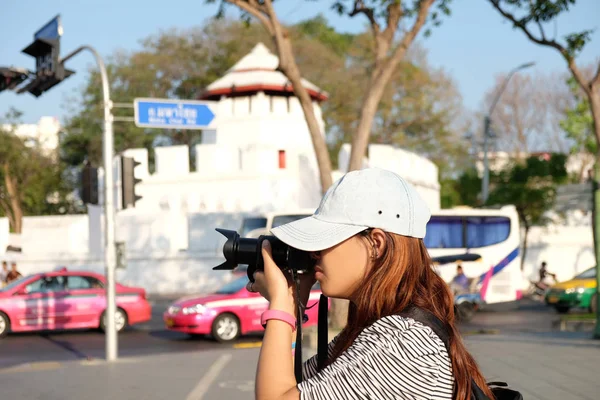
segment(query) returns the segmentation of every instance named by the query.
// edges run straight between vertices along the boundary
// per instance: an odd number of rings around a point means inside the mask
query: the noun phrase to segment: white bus
[[[446,282],[451,282],[456,274],[457,265],[461,265],[465,274],[471,282],[471,291],[480,294],[482,300],[488,304],[518,300],[521,296],[522,282],[520,247],[520,227],[518,215],[514,206],[505,206],[498,209],[485,209],[461,207],[436,211],[428,224],[424,241],[439,273]]]
[[[505,206],[499,209],[481,209],[462,207],[435,211],[428,224],[424,241],[434,262],[435,268],[444,280],[450,283],[456,274],[456,267],[460,264],[471,283],[470,290],[480,296],[480,300],[488,304],[493,303],[513,301],[519,299],[521,295],[522,276],[520,268],[520,232],[518,215],[514,206]],[[313,214],[314,210],[300,209],[260,214],[245,218],[239,233],[243,237],[257,237],[261,235],[268,235],[272,228]]]

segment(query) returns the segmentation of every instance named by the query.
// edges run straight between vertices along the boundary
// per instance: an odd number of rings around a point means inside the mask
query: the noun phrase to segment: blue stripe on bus
[[[497,274],[501,271],[510,263],[515,260],[519,253],[519,247],[517,247],[509,254],[496,265],[493,267],[492,276],[496,275]],[[479,283],[483,282],[486,276],[489,272],[490,271],[487,271],[480,275]]]

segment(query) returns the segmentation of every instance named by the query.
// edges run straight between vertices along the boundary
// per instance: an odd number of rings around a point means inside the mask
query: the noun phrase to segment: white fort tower
[[[136,176],[144,181],[138,185],[138,194],[144,197],[131,212],[174,209],[190,212],[245,212],[317,207],[321,196],[319,176],[311,138],[299,100],[294,96],[291,82],[277,69],[279,59],[260,42],[251,52],[239,61],[222,77],[207,87],[200,99],[218,102],[216,117],[216,129],[203,131],[201,143],[192,149],[182,146],[159,147],[155,149],[155,172],[150,175],[148,169],[148,155],[146,149],[130,149],[124,153],[142,163],[136,169]],[[389,146],[371,145],[365,165],[387,168],[397,172],[415,185],[433,209],[439,209],[439,188],[437,167],[427,159]],[[320,104],[328,95],[311,82],[302,80],[312,99],[315,113],[323,135],[325,131]],[[345,144],[340,155],[340,169],[333,174],[335,179],[347,166],[350,148]],[[189,164],[191,150],[195,153],[195,171],[190,171]],[[119,191],[120,183],[116,182],[115,192]]]

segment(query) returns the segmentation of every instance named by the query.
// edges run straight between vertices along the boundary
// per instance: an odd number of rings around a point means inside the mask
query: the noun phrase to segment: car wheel
[[[115,322],[116,332],[120,332],[127,326],[128,320],[127,315],[125,311],[119,308],[117,308],[115,312]],[[106,311],[104,311],[101,316],[100,321],[100,329],[104,332],[106,332]]]
[[[596,314],[597,310],[597,294],[595,294],[591,297],[590,306],[589,308],[591,313]]]
[[[240,334],[241,329],[239,319],[234,315],[229,313],[225,313],[218,316],[213,322],[211,331],[212,335],[218,342],[225,343],[230,342],[238,338]]]
[[[475,309],[474,304],[473,304],[469,302],[463,302],[457,306],[457,316],[459,321],[462,322],[468,322],[472,319],[475,314],[476,310]]]
[[[569,306],[555,306],[556,311],[561,314],[565,314],[569,312],[570,308]]]
[[[0,313],[0,338],[2,338],[6,336],[10,330],[10,321],[7,315],[1,312]]]

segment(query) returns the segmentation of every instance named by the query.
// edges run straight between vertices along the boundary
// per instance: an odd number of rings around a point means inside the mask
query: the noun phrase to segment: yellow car
[[[596,298],[597,294],[596,289],[596,266],[585,271],[568,281],[558,283],[551,287],[547,292],[545,298],[546,304],[554,306],[558,313],[567,313],[570,309],[576,307],[586,309],[595,314],[597,305]]]

